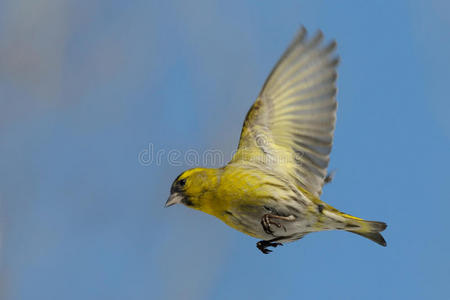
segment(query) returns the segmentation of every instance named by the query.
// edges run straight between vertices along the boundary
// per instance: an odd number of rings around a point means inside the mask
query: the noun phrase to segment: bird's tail
[[[346,214],[342,214],[345,218],[347,220],[347,224],[344,230],[360,235],[373,241],[380,245],[385,246],[387,245],[385,240],[380,233],[387,228],[387,224],[383,222],[373,221],[368,221],[357,218]]]

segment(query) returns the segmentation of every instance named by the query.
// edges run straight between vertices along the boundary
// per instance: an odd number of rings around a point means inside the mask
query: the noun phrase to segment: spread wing
[[[337,103],[335,97],[338,59],[334,53],[336,46],[334,41],[326,45],[322,44],[323,36],[321,32],[308,39],[306,30],[302,27],[298,34],[273,69],[265,83],[256,101],[250,109],[244,122],[238,149],[231,162],[239,162],[243,161],[266,165],[275,171],[288,176],[305,189],[316,196],[320,195],[327,172],[329,157],[331,151],[335,124]]]

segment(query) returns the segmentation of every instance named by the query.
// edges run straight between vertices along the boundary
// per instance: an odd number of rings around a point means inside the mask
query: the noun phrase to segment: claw
[[[291,221],[295,220],[295,216],[290,216],[286,217],[270,214],[266,214],[262,217],[261,222],[263,229],[267,234],[273,235],[273,231],[270,227],[271,225],[275,225],[279,228],[283,228],[285,232],[287,231],[285,226],[279,223],[274,221],[273,219],[278,219],[286,221]]]
[[[262,253],[267,254],[271,253],[272,251],[272,250],[266,248],[268,247],[272,247],[276,248],[278,246],[282,246],[283,244],[278,242],[262,241],[258,241],[256,245],[257,247]]]
[[[281,225],[278,223],[272,220],[271,219],[271,215],[269,214],[267,214],[262,217],[261,223],[265,232],[272,235],[273,234],[273,230],[269,227],[272,225],[274,225],[278,227],[279,228],[281,228]]]
[[[324,179],[324,184],[328,184],[328,183],[332,182],[332,181],[334,178],[336,172],[334,170],[332,171],[326,175],[326,177]]]

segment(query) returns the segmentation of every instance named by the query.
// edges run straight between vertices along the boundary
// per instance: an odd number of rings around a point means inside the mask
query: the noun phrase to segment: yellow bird
[[[244,122],[238,149],[231,161],[223,168],[196,168],[185,171],[174,180],[166,207],[179,203],[217,217],[228,225],[244,233],[262,240],[257,243],[257,248],[266,254],[272,251],[267,247],[276,247],[284,243],[297,240],[309,233],[326,230],[343,230],[363,236],[385,247],[386,243],[380,232],[388,226],[384,222],[368,221],[343,213],[320,200],[323,185],[330,180],[327,171],[332,144],[336,115],[336,85],[338,57],[334,54],[336,47],[335,41],[323,45],[323,35],[320,31],[311,38],[307,38],[307,30],[302,27],[298,34],[272,70],[255,102],[249,111]]]

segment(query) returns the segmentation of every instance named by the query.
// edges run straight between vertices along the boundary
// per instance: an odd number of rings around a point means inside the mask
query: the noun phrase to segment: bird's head
[[[205,198],[209,196],[211,191],[216,187],[218,181],[217,174],[217,169],[195,168],[181,173],[174,181],[171,187],[169,199],[166,201],[165,208],[176,204],[181,203],[189,207],[199,209],[203,206]]]

